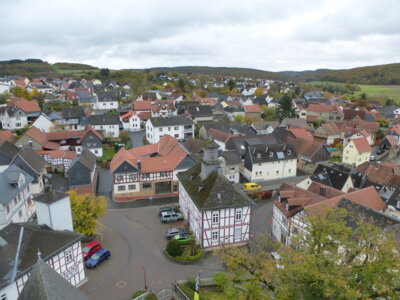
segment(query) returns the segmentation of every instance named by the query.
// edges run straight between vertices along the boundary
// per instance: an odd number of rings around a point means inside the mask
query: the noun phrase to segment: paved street
[[[145,130],[140,130],[142,131],[138,131],[130,132],[129,134],[131,141],[132,148],[139,147],[139,146],[143,146],[143,139],[145,135]]]
[[[135,290],[144,288],[143,273],[140,266],[144,265],[146,271],[148,287],[156,292],[164,288],[168,288],[174,279],[185,279],[195,275],[201,270],[203,277],[211,277],[214,273],[224,270],[218,258],[210,254],[198,263],[191,265],[182,265],[171,263],[163,256],[162,251],[165,247],[166,241],[163,235],[164,231],[172,225],[160,223],[157,213],[159,206],[149,206],[140,208],[118,209],[109,209],[106,215],[100,220],[99,231],[102,235],[102,242],[104,247],[110,249],[112,254],[111,258],[96,269],[92,270],[85,269],[89,281],[79,288],[93,299],[128,299]],[[271,200],[257,202],[254,210],[251,230],[255,233],[267,231],[266,221],[267,211],[271,206]]]

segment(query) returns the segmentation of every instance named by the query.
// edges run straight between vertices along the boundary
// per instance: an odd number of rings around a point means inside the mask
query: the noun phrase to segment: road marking
[[[114,231],[109,227],[105,225],[98,221],[96,221],[97,224],[112,232]]]
[[[117,282],[116,285],[118,288],[122,288],[128,285],[127,284],[127,283],[121,280],[122,281]]]

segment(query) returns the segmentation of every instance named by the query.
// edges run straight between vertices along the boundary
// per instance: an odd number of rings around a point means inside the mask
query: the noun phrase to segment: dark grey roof
[[[56,202],[69,196],[67,193],[65,193],[57,191],[52,191],[48,192],[41,194],[38,195],[34,198],[35,202],[39,202],[47,204],[51,204]]]
[[[248,149],[247,154],[250,155],[252,163],[262,163],[272,161],[277,161],[291,159],[297,159],[297,154],[295,148],[290,142],[285,144],[281,144],[259,145],[249,146]]]
[[[96,165],[96,156],[88,149],[84,148],[81,154],[76,156],[75,157],[72,162],[70,167],[69,170],[71,170],[74,165],[79,162],[89,170],[91,171],[94,170],[94,169]]]
[[[275,138],[277,142],[281,142],[285,141],[288,137],[296,138],[293,133],[292,133],[284,128],[278,127],[277,127],[273,130],[272,134]]]
[[[4,141],[0,146],[0,165],[8,165],[16,155],[19,150],[17,146],[8,141]]]
[[[210,106],[208,105],[189,105],[187,108],[189,114],[193,117],[205,117],[212,116],[212,110]]]
[[[0,201],[3,205],[7,205],[23,190],[31,183],[33,182],[34,178],[21,169],[15,165],[10,165],[7,169],[0,173],[0,188],[1,194]],[[22,173],[25,181],[22,185],[18,185],[18,180]]]
[[[150,120],[153,125],[153,127],[161,127],[179,125],[192,125],[194,124],[193,121],[188,118],[187,117],[178,115],[179,116],[174,116],[162,118],[150,118]]]
[[[381,228],[382,230],[389,231],[393,233],[396,240],[399,241],[400,233],[400,220],[396,218],[375,210],[369,208],[343,198],[340,201],[337,206],[339,208],[345,209],[350,212],[345,218],[348,226],[355,228],[358,226],[359,222],[371,224]]]
[[[13,117],[15,114],[19,113],[21,115],[26,115],[26,113],[19,108],[15,106],[10,107],[6,108],[7,113],[9,117]]]
[[[240,164],[241,162],[241,158],[239,154],[236,150],[230,150],[228,151],[222,152],[221,155],[225,160],[227,165],[233,165]]]
[[[247,135],[251,135],[256,133],[256,132],[251,126],[247,124],[243,124],[239,122],[214,121],[211,121],[202,123],[202,124],[207,131],[212,128],[221,131],[231,134],[235,134],[242,133]]]
[[[21,158],[30,168],[38,174],[42,172],[45,167],[44,159],[31,148],[29,146],[25,146],[18,152],[17,156]],[[22,169],[24,167],[18,163],[15,164],[19,165]]]
[[[18,298],[18,300],[29,300],[33,299],[48,300],[89,300],[89,298],[65,279],[45,262],[41,259],[39,259],[33,268],[31,273]]]
[[[329,166],[323,164],[319,164],[310,177],[313,181],[321,183],[325,185],[330,186],[336,189],[341,190],[346,182],[350,175],[349,170],[342,168],[341,170],[339,167]]]
[[[273,134],[264,134],[262,135],[246,136],[242,136],[232,137],[226,144],[226,149],[232,150],[236,150],[243,157],[245,154],[247,150],[247,146],[252,145],[267,145],[279,143],[276,139]]]
[[[79,98],[79,103],[83,104],[84,103],[90,103],[88,104],[96,103],[96,97],[92,95],[88,95],[87,93],[80,93],[78,94]]]
[[[96,93],[99,102],[106,102],[117,101],[116,93],[113,91],[109,91],[105,92],[98,92]]]
[[[264,130],[268,128],[270,126],[274,129],[280,126],[278,121],[260,121],[258,122],[253,122],[252,124],[254,128],[258,131],[259,130]]]
[[[289,125],[290,126],[300,128],[307,128],[308,126],[305,119],[295,118],[286,118],[281,122],[280,126],[283,127],[285,127]]]
[[[79,106],[77,107],[63,107],[62,112],[62,116],[64,119],[77,118],[85,117],[84,108]]]
[[[119,123],[119,116],[117,115],[93,115],[89,117],[89,124],[94,125],[118,125]]]
[[[37,261],[37,253],[39,248],[43,259],[46,261],[57,253],[69,247],[82,239],[83,235],[79,233],[68,231],[55,231],[46,226],[37,226],[26,224],[11,224],[0,230],[0,237],[7,243],[0,248],[0,289],[8,285],[11,279],[12,271],[15,262],[15,258],[20,232],[21,225],[24,227],[24,232],[22,240],[19,258],[19,262],[17,268],[17,278],[30,271]]]
[[[199,164],[186,171],[178,173],[177,176],[194,203],[200,211],[233,207],[239,207],[253,205],[253,203],[247,196],[236,190],[232,184],[223,176],[219,175],[218,172],[213,172],[203,181],[200,176],[201,168]]]

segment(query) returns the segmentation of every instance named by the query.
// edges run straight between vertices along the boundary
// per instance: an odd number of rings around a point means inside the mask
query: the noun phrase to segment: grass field
[[[354,84],[356,85],[361,89],[360,91],[356,91],[354,95],[362,95],[360,94],[365,93],[369,96],[384,96],[393,98],[397,100],[400,100],[400,85],[372,85]],[[310,84],[319,84],[340,85],[344,85],[347,83],[328,82],[317,81],[313,82],[310,82]]]

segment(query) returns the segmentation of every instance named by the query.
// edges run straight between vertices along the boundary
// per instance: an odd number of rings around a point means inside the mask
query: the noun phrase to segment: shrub
[[[146,300],[157,300],[158,298],[155,294],[151,293],[153,294],[148,294],[145,299]]]
[[[145,291],[143,290],[139,290],[135,291],[132,295],[132,297],[133,299],[145,293]]]
[[[195,251],[195,255],[190,255],[190,250],[189,248],[185,248],[189,250],[187,254],[183,253],[183,255],[175,257],[175,259],[182,261],[186,261],[188,262],[195,261],[199,259],[203,256],[204,252],[204,250],[199,248],[196,248]]]
[[[194,290],[193,290],[185,285],[184,284],[180,284],[182,285],[179,285],[180,289],[185,293],[187,297],[192,300],[193,298],[194,300]]]
[[[193,290],[195,290],[196,283],[196,279],[193,277],[191,277],[186,280],[188,281],[185,281],[184,285]]]
[[[213,277],[215,282],[220,292],[222,292],[227,288],[229,283],[229,279],[226,274],[220,273],[216,273]]]
[[[166,251],[170,256],[175,257],[180,256],[182,255],[184,250],[181,245],[180,245],[178,241],[174,240],[170,240],[167,245]]]

